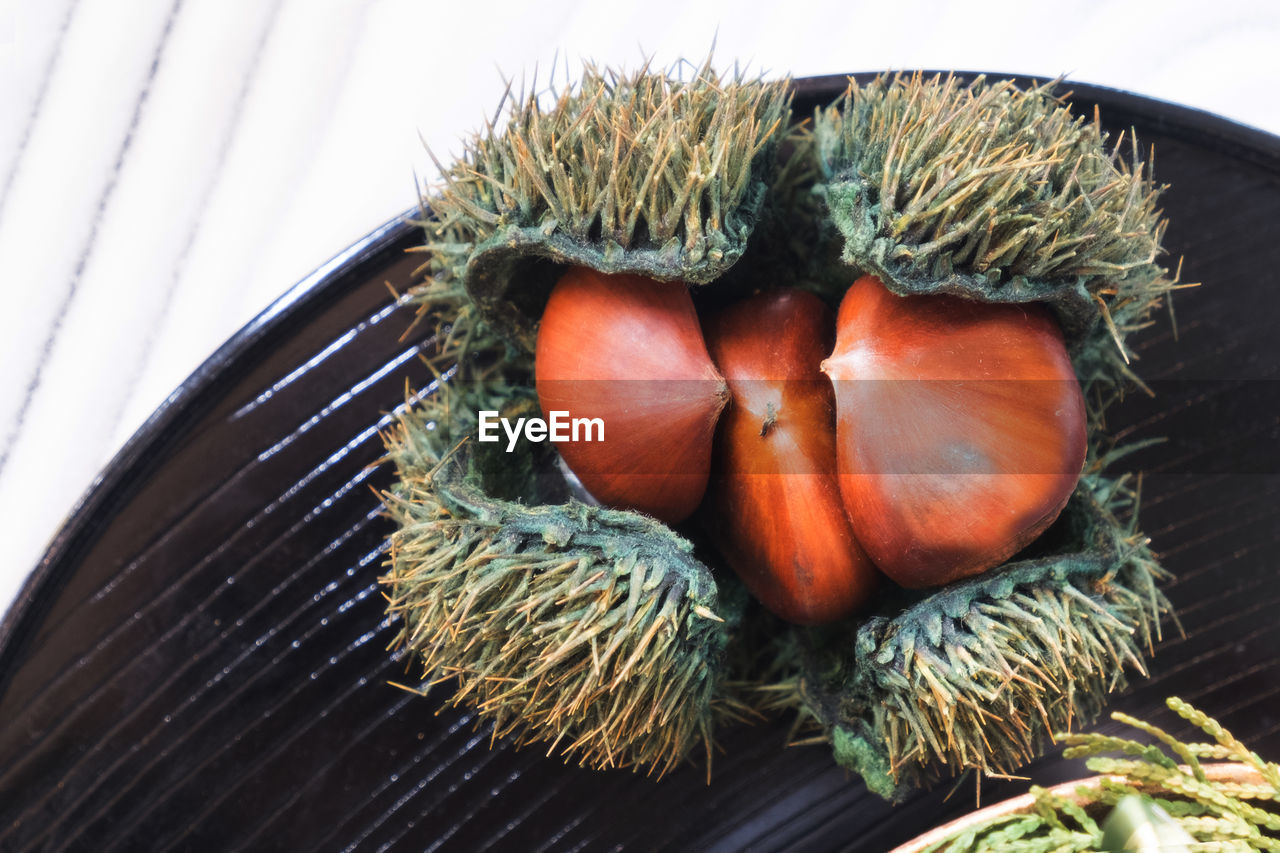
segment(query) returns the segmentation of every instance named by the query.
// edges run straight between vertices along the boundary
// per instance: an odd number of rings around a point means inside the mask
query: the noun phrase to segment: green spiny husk
[[[1156,727],[1122,713],[1111,714],[1112,719],[1131,726],[1157,741],[1155,745],[1095,733],[1063,734],[1064,758],[1087,758],[1086,764],[1092,772],[1121,777],[1094,788],[1080,788],[1074,801],[1034,786],[1035,808],[1032,813],[1007,815],[964,829],[927,847],[925,853],[1002,853],[1014,849],[1035,853],[1081,853],[1103,849],[1103,832],[1098,813],[1114,807],[1123,797],[1138,794],[1152,797],[1194,841],[1194,850],[1235,851],[1280,850],[1280,816],[1274,809],[1280,798],[1280,766],[1260,758],[1204,713],[1176,698],[1169,698],[1167,707],[1211,737],[1213,743],[1184,743]],[[1262,781],[1253,785],[1207,778],[1200,761],[1205,759],[1239,765],[1256,772]],[[1106,757],[1117,752],[1126,758]]]
[[[448,441],[470,426],[466,410],[451,419],[453,406],[440,393],[401,415],[386,441],[399,478],[395,491],[386,495],[386,507],[400,529],[392,536],[385,584],[391,613],[402,621],[395,643],[419,661],[428,681],[455,680],[451,704],[470,706],[494,724],[494,737],[511,737],[518,744],[550,741],[550,749],[594,767],[643,767],[662,775],[700,743],[710,757],[713,708],[725,638],[716,585],[687,542],[648,517],[578,504],[531,506],[490,495],[495,470],[524,494],[537,490],[535,466],[488,461],[479,446],[448,449]]]
[[[779,141],[790,120],[789,82],[719,76],[708,61],[688,81],[644,68],[630,76],[587,64],[582,82],[557,94],[554,105],[544,110],[535,92],[517,102],[501,130],[491,124],[469,141],[461,158],[446,170],[440,193],[423,202],[434,214],[424,219],[431,270],[437,281],[462,280],[478,308],[498,330],[531,351],[537,319],[552,284],[555,265],[575,264],[610,273],[634,273],[657,279],[699,284],[717,279],[741,257],[765,199]]]
[[[836,204],[861,185],[858,164],[872,156],[907,83],[882,78],[819,116],[815,135],[796,128],[785,138],[782,169],[770,171],[787,109],[785,85],[715,78],[706,66],[687,84],[645,72],[631,77],[589,69],[586,81],[544,113],[532,97],[517,106],[504,131],[476,136],[426,217],[429,284],[414,296],[439,329],[434,365],[443,373],[455,359],[475,381],[419,403],[387,441],[401,479],[387,506],[398,524],[388,576],[393,612],[404,618],[401,644],[421,658],[431,679],[455,677],[461,687],[452,702],[472,705],[519,741],[548,741],[593,766],[646,766],[663,772],[698,743],[709,745],[715,719],[791,707],[824,729],[838,756],[886,797],[964,769],[1010,771],[1039,750],[1048,732],[1093,719],[1128,667],[1139,672],[1168,604],[1153,584],[1162,573],[1132,522],[1118,519],[1133,492],[1093,471],[1073,500],[1074,540],[1033,562],[1012,564],[917,600],[889,602],[878,615],[821,632],[785,627],[740,605],[740,586],[712,577],[670,530],[633,513],[557,504],[546,458],[464,451],[448,456],[453,441],[473,430],[475,410],[536,407],[527,388],[536,319],[558,263],[704,283],[741,293],[783,281],[828,292],[852,279],[848,267],[886,274],[852,253],[849,223],[870,194]],[[1097,127],[1070,123],[1047,89],[1024,92],[979,81],[964,92],[980,105],[1001,104],[1003,120],[1066,133],[1054,152],[1079,151],[1092,168],[1128,176],[1133,208],[1116,208],[1109,184],[1074,202],[1069,187],[1015,214],[996,214],[992,235],[1019,224],[1031,209],[1057,215],[1060,228],[1133,226],[1134,233],[1075,239],[1073,252],[1053,254],[1067,237],[1014,252],[976,273],[957,255],[923,264],[930,241],[885,255],[916,278],[885,276],[903,292],[941,290],[1000,301],[1044,299],[1057,307],[1076,336],[1075,366],[1090,398],[1091,429],[1098,426],[1112,380],[1130,378],[1123,336],[1140,327],[1170,284],[1154,261],[1161,231],[1149,176],[1104,152]],[[643,677],[606,678],[582,643],[563,681],[551,682],[544,664],[570,638],[591,632],[623,603],[605,590],[630,589],[626,549],[657,548],[659,572],[690,591],[631,671]],[[600,139],[636,139],[636,116],[646,109],[666,145],[684,132],[721,133],[719,146],[750,180],[679,173],[678,155],[660,163],[634,146],[621,158]],[[959,199],[1023,199],[1010,177],[1033,174],[1008,146],[993,188],[962,182]],[[605,573],[581,594],[597,596],[595,610],[564,594],[587,576],[574,576],[564,549],[579,548],[573,558]],[[916,79],[907,109],[960,96],[955,83]],[[628,618],[612,624],[624,645],[654,630]],[[533,587],[548,608],[508,619]],[[924,282],[917,273],[942,262],[951,272],[941,284]],[[1147,261],[1117,260],[1119,248],[1147,245]],[[974,119],[960,108],[931,139]],[[984,632],[1005,641],[998,654],[975,641]],[[667,709],[652,703],[674,689],[683,697]],[[911,138],[921,117],[914,112],[897,139]],[[647,212],[628,222],[616,212],[634,210],[637,198]],[[958,154],[932,149],[935,170]],[[653,236],[657,221],[674,223],[676,233]],[[821,249],[844,241],[847,257]],[[727,114],[751,117],[730,127]],[[671,597],[643,612],[652,618]]]
[[[760,702],[769,711],[792,705],[802,720],[821,728],[841,764],[859,773],[872,791],[891,799],[967,769],[1006,775],[1037,755],[1053,732],[1089,723],[1102,711],[1108,695],[1126,686],[1125,670],[1145,674],[1144,656],[1160,637],[1160,620],[1172,610],[1156,583],[1165,577],[1132,515],[1125,523],[1116,517],[1137,498],[1125,482],[1087,473],[1055,529],[1050,555],[1028,555],[984,574],[908,600],[889,603],[868,619],[819,629],[801,629],[774,645],[773,654],[796,674]]]
[[[1127,162],[1118,143],[1109,150],[1099,123],[1074,116],[1050,83],[1022,90],[1009,80],[988,83],[981,75],[967,84],[955,77],[885,74],[863,87],[852,81],[843,99],[815,115],[817,151],[830,216],[845,238],[844,259],[857,269],[874,273],[900,294],[947,293],[984,301],[1048,303],[1055,308],[1069,340],[1077,341],[1101,320],[1110,328],[1140,325],[1173,284],[1157,261],[1165,226],[1150,168],[1139,160],[1136,140]],[[1114,335],[1120,363],[1127,361],[1122,334]]]

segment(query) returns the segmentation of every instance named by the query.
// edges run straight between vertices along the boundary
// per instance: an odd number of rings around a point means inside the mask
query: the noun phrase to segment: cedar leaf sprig
[[[1102,842],[1101,816],[1125,796],[1139,794],[1152,797],[1194,840],[1193,851],[1280,851],[1280,816],[1274,806],[1280,799],[1280,765],[1262,760],[1208,715],[1177,698],[1169,698],[1167,707],[1212,738],[1212,743],[1184,743],[1162,729],[1118,711],[1111,718],[1132,727],[1154,740],[1155,744],[1095,733],[1062,734],[1065,758],[1087,758],[1086,765],[1094,773],[1107,775],[1096,787],[1080,787],[1069,797],[1033,786],[1034,810],[1024,814],[1005,815],[960,831],[925,848],[926,853],[993,853],[1016,850],[1026,853],[1082,853],[1099,849]],[[1226,764],[1203,765],[1202,758]]]

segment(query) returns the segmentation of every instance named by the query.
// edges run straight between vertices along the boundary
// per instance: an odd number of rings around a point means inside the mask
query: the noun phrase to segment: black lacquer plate
[[[69,520],[0,627],[0,850],[422,850],[779,849],[883,851],[973,806],[973,785],[927,793],[894,808],[870,795],[819,747],[783,749],[787,721],[725,731],[710,786],[702,766],[683,767],[659,782],[626,772],[591,772],[491,739],[470,717],[387,685],[406,676],[385,648],[393,635],[376,582],[387,528],[374,489],[388,485],[377,431],[410,384],[429,381],[415,354],[428,343],[386,289],[410,284],[414,230],[397,220],[375,232],[290,292],[213,356],[126,446]],[[1096,103],[1113,132],[1130,129],[1156,148],[1156,178],[1165,183],[1171,256],[1185,256],[1182,279],[1204,285],[1177,294],[1177,335],[1166,318],[1137,338],[1138,369],[1159,393],[1154,400],[1132,395],[1112,416],[1112,426],[1134,439],[1166,435],[1170,440],[1131,457],[1127,467],[1144,472],[1143,526],[1177,579],[1167,588],[1183,622],[1157,650],[1151,675],[1113,705],[1190,734],[1161,704],[1173,693],[1198,704],[1267,756],[1280,757],[1280,508],[1280,276],[1280,140],[1202,113],[1100,88],[1076,86],[1072,102],[1087,115]],[[845,81],[834,76],[798,82],[797,115],[837,96]],[[1081,765],[1049,757],[1026,771],[1041,783],[1082,775]],[[1025,782],[986,783],[984,802],[1022,792]]]

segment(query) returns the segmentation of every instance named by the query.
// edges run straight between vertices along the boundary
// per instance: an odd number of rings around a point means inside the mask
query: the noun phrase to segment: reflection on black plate
[[[393,634],[376,583],[386,525],[372,489],[387,485],[387,473],[366,467],[381,455],[377,431],[409,382],[428,381],[415,355],[425,342],[384,284],[405,287],[416,261],[402,252],[416,240],[411,227],[393,222],[294,290],[218,352],[124,449],[61,533],[0,629],[0,849],[474,849],[488,844],[510,849],[885,849],[972,806],[970,789],[943,803],[944,789],[893,808],[870,795],[819,748],[781,749],[787,723],[727,730],[709,787],[701,767],[684,767],[658,783],[627,772],[591,772],[497,743],[469,717],[387,686],[404,675],[385,649]],[[1190,734],[1162,709],[1161,698],[1176,693],[1205,709],[1264,754],[1280,755],[1280,585],[1274,566],[1280,546],[1280,410],[1277,406],[1280,239],[1280,140],[1206,115],[1103,89],[1075,86],[1074,105],[1157,146],[1156,179],[1168,183],[1169,250],[1186,258],[1182,279],[1205,284],[1177,297],[1178,339],[1166,321],[1138,337],[1139,371],[1161,391],[1155,401],[1133,396],[1112,418],[1134,438],[1166,435],[1174,439],[1133,456],[1129,468],[1145,470],[1143,526],[1178,579],[1168,588],[1186,630],[1157,649],[1152,676],[1114,704]],[[843,77],[800,81],[796,113],[803,115],[843,89]],[[1042,783],[1079,775],[1080,767],[1047,757],[1026,771]],[[1022,791],[1023,783],[987,783],[984,800]]]

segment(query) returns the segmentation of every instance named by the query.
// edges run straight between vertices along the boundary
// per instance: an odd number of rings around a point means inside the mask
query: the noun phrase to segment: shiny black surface
[[[297,287],[210,359],[123,450],[65,527],[0,628],[0,850],[263,849],[732,849],[883,850],[973,806],[971,784],[944,803],[944,789],[891,808],[845,775],[822,748],[782,749],[787,722],[726,730],[709,787],[702,767],[686,766],[659,782],[625,772],[593,773],[499,743],[464,715],[386,685],[404,674],[385,648],[392,637],[376,582],[387,523],[372,489],[388,485],[376,430],[402,399],[406,381],[422,386],[429,377],[414,355],[426,342],[384,284],[404,288],[417,261],[403,252],[416,238],[410,226],[392,222]],[[1132,396],[1111,419],[1132,438],[1172,437],[1132,458],[1130,467],[1144,471],[1143,526],[1177,579],[1167,588],[1185,627],[1157,649],[1152,674],[1114,705],[1188,733],[1161,705],[1173,693],[1210,711],[1264,755],[1280,757],[1280,582],[1274,577],[1280,534],[1280,409],[1277,405],[1280,241],[1280,140],[1207,115],[1103,89],[1075,86],[1074,103],[1087,115],[1096,102],[1114,131],[1135,127],[1143,143],[1156,145],[1156,177],[1168,184],[1169,252],[1185,258],[1183,281],[1204,283],[1176,297],[1177,337],[1165,319],[1137,338],[1138,370],[1161,391],[1154,401]],[[843,77],[800,81],[798,115],[839,93]],[[1049,757],[1026,771],[1042,784],[1082,774],[1082,766]],[[1024,790],[1025,783],[984,783],[983,802]]]

